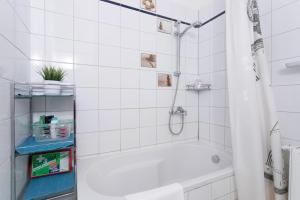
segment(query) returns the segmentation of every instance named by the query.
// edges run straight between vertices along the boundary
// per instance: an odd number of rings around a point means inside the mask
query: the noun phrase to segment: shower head
[[[191,30],[192,26],[194,28],[200,28],[202,25],[203,24],[199,21],[197,21],[191,24],[187,27],[179,34],[181,38],[190,28]]]

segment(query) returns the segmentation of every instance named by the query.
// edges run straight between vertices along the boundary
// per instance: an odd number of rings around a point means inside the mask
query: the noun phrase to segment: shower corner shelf
[[[200,88],[199,86],[198,88],[197,86],[193,84],[190,84],[186,85],[186,90],[190,91],[194,91],[198,92],[206,90],[210,90],[211,88],[211,84],[201,84]]]

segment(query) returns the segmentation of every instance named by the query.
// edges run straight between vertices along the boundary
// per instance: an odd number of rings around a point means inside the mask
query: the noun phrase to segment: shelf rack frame
[[[69,146],[72,150],[73,155],[73,168],[71,173],[74,173],[74,183],[72,188],[73,189],[56,195],[51,195],[47,197],[41,199],[55,199],[70,196],[77,200],[77,162],[76,134],[76,104],[75,85],[71,84],[62,84],[68,87],[68,91],[73,91],[65,95],[34,95],[32,92],[33,85],[38,84],[36,83],[15,83],[10,83],[10,98],[11,128],[11,188],[11,200],[23,200],[23,196],[26,188],[30,181],[27,177],[26,183],[24,187],[20,193],[20,196],[17,196],[16,185],[16,159],[21,156],[28,156],[28,154],[23,155],[16,152],[16,119],[15,121],[16,115],[16,101],[19,99],[29,99],[29,112],[30,118],[29,122],[31,127],[33,120],[32,99],[36,97],[44,97],[45,99],[49,97],[58,97],[56,98],[64,97],[68,97],[72,98],[72,103],[73,125],[73,144]],[[27,92],[26,90],[24,95],[19,93],[18,94],[19,86],[27,88]],[[49,151],[42,151],[39,153],[46,153]],[[40,85],[46,85],[44,84],[38,83]],[[59,176],[58,174],[53,176]]]

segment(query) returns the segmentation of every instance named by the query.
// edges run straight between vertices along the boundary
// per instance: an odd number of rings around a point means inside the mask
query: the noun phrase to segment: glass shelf
[[[190,85],[186,85],[186,90],[199,92],[200,91],[206,90],[210,90],[211,84],[201,84],[200,88],[199,86],[198,88],[197,86],[193,84],[188,84]]]
[[[74,171],[71,172],[43,177],[42,177],[31,179],[25,188],[22,200],[44,199],[55,197],[65,194],[71,193],[74,192],[75,180],[75,175]]]
[[[33,154],[36,153],[40,153],[44,152],[57,150],[69,147],[73,145],[74,143],[74,134],[71,134],[70,136],[64,139],[53,141],[41,142],[37,142],[32,136],[28,137],[25,141],[18,146],[16,148],[16,156]]]
[[[75,86],[74,84],[64,83],[55,84],[35,83],[16,83],[15,86],[15,97],[16,99],[20,99],[36,97],[71,97],[75,95]]]

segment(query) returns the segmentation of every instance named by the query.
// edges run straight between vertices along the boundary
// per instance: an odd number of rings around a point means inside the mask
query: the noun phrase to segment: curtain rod
[[[226,13],[224,12],[226,11],[222,11],[222,12],[218,14],[206,21],[202,23],[202,24],[200,28],[203,26],[216,19]]]
[[[172,18],[162,15],[151,12],[137,8],[120,3],[112,1],[113,0],[99,0],[101,1],[115,5],[129,9],[144,13],[145,14],[151,15],[154,16],[175,22],[179,20]],[[225,11],[222,12],[208,20],[202,23],[202,27],[203,26],[208,23],[212,21],[225,13]],[[191,25],[190,23],[183,21],[181,21],[181,23],[187,25]]]

